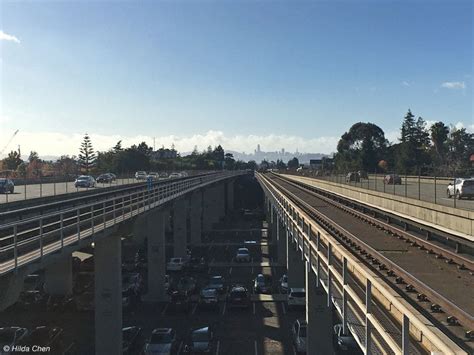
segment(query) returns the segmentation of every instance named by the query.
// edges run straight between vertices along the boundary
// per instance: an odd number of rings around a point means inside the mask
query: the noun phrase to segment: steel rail
[[[464,350],[445,334],[438,329],[422,314],[417,311],[408,301],[404,299],[384,280],[371,269],[366,263],[362,261],[323,228],[305,211],[286,195],[275,187],[273,182],[264,176],[257,174],[257,178],[267,192],[286,224],[291,226],[296,232],[298,240],[299,248],[305,251],[305,246],[318,256],[318,264],[322,262],[328,264],[327,270],[331,270],[329,274],[337,272],[330,267],[331,253],[327,252],[329,257],[325,260],[319,247],[320,240],[324,241],[334,257],[335,252],[345,260],[346,270],[363,281],[366,286],[366,290],[376,289],[378,293],[370,292],[365,296],[375,297],[383,304],[388,303],[387,311],[393,315],[403,315],[403,325],[403,329],[409,329],[412,335],[431,350],[449,354],[466,354]],[[376,323],[369,310],[365,309],[367,324],[375,328],[388,344],[393,342],[391,334],[385,332],[382,325]],[[408,349],[404,346],[406,338],[402,331],[402,348],[391,349],[396,353],[408,353]],[[355,301],[362,310],[368,305],[356,297]],[[314,233],[317,233],[317,244],[314,240]],[[344,285],[344,288],[350,289],[349,285]],[[366,350],[364,344],[360,344],[362,348]],[[321,275],[317,275],[318,280]],[[402,323],[397,317],[400,324]]]

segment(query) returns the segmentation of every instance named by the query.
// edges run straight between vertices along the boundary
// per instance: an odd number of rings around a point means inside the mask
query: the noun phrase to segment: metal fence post
[[[17,241],[17,225],[14,225],[14,269],[16,272],[18,265],[18,258]]]
[[[437,202],[437,182],[436,173],[434,176],[434,201],[436,205]]]
[[[405,172],[405,197],[407,197],[407,186],[408,182],[407,173],[407,169]]]
[[[372,288],[371,282],[370,280],[366,280],[366,318],[365,322],[366,330],[365,344],[366,348],[365,354],[370,354],[371,352],[371,327],[370,320],[368,315],[371,314],[371,310]]]
[[[346,257],[343,257],[343,283],[342,288],[343,286],[343,292],[342,296],[343,300],[342,310],[343,322],[343,334],[348,334],[347,323],[347,293],[346,286],[348,281],[347,266],[347,261]]]
[[[420,177],[421,173],[421,168],[419,168],[418,171],[418,199],[421,200],[421,175]]]

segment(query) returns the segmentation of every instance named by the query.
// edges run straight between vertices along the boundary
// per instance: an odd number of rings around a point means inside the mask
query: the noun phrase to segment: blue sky
[[[356,121],[371,121],[382,127],[393,140],[408,107],[429,121],[439,120],[472,128],[473,5],[471,1],[154,1],[53,1],[16,2],[0,0],[1,116],[0,143],[16,129],[21,129],[14,142],[29,150],[33,149],[44,155],[75,154],[81,135],[86,131],[92,134],[97,149],[106,149],[121,137],[126,143],[144,139],[150,144],[155,136],[157,145],[175,143],[179,150],[191,150],[196,143],[202,150],[209,144],[222,143],[225,148],[251,152],[259,141],[265,150],[280,149],[330,153],[335,150],[338,138]]]

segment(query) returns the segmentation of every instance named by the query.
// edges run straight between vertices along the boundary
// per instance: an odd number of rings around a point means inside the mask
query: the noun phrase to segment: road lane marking
[[[226,310],[226,302],[224,302],[224,305],[222,315],[224,315]]]
[[[229,271],[229,275],[233,274],[232,273],[232,267],[230,267]]]
[[[255,302],[253,302],[253,312],[254,316],[256,313],[256,309]]]
[[[164,308],[162,312],[161,311],[161,315],[165,315],[168,307],[169,303],[167,303]]]
[[[283,314],[286,314],[286,310],[285,303],[283,302],[281,303],[282,305]]]
[[[258,355],[257,346],[257,342],[255,339],[254,343],[255,355]]]
[[[216,347],[216,351],[215,355],[219,355],[220,342],[218,339]]]
[[[196,303],[193,309],[191,314],[194,315],[195,312],[197,308],[198,304]]]
[[[182,352],[181,351],[183,345],[183,341],[181,341],[177,352],[178,355]]]

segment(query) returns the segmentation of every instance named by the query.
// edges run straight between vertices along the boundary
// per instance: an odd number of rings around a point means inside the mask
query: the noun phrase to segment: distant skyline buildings
[[[280,150],[274,151],[266,151],[262,150],[261,145],[257,143],[257,148],[255,149],[253,154],[251,153],[240,152],[231,150],[226,150],[224,146],[224,148],[226,153],[233,153],[234,159],[239,160],[248,161],[253,160],[259,163],[263,160],[274,161],[281,160],[286,163],[294,157],[298,158],[299,162],[303,164],[307,164],[313,159],[320,159],[323,157],[332,157],[334,153],[328,154],[324,154],[320,152],[310,152],[300,153],[297,147],[295,152],[290,152],[286,151],[284,147]]]

